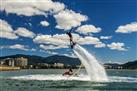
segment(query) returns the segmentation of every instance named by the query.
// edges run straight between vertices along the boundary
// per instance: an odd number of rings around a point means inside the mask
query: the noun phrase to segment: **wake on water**
[[[78,57],[83,65],[84,65],[87,72],[89,76],[91,81],[108,81],[108,80],[104,67],[101,65],[99,63],[96,58],[85,49],[79,45],[77,45],[79,44],[75,45],[73,52],[74,50],[74,52]]]
[[[66,81],[75,81],[73,80],[78,81],[91,81],[89,76],[88,75],[84,75],[82,74],[78,76],[73,76],[69,77],[63,76],[60,74],[51,74],[47,75],[43,74],[36,74],[34,75],[29,75],[19,76],[9,77],[10,79],[23,80],[32,80],[47,81],[63,81],[61,80]],[[93,81],[96,82],[137,82],[137,78],[132,77],[128,77],[114,76],[109,76],[108,79],[110,80],[106,81]]]

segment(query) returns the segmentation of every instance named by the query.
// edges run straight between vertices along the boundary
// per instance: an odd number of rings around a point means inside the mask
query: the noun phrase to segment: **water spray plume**
[[[73,51],[74,51],[74,52],[78,57],[83,65],[84,65],[87,72],[89,76],[91,81],[108,81],[108,80],[105,70],[103,66],[99,64],[98,60],[91,54],[85,49],[79,45],[77,44],[76,44]]]

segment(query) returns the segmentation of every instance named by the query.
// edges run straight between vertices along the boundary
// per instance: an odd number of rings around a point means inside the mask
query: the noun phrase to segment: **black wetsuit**
[[[70,38],[70,43],[72,49],[76,43],[73,42],[73,38],[71,32],[68,32],[67,34]]]

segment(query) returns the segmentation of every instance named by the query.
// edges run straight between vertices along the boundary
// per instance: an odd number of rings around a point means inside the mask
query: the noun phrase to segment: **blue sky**
[[[22,2],[18,2],[15,0],[14,2],[8,1],[2,1],[0,12],[1,28],[0,32],[1,32],[0,40],[1,56],[11,55],[16,54],[24,54],[44,56],[48,56],[58,54],[64,55],[75,56],[73,52],[69,47],[69,41],[67,35],[64,34],[69,30],[73,29],[73,33],[74,41],[81,45],[85,48],[91,53],[96,56],[97,59],[101,62],[116,62],[123,63],[129,61],[136,60],[137,58],[137,18],[137,1],[135,0],[84,0],[86,1],[80,0],[52,0],[54,1],[48,0],[43,2],[42,0],[34,2],[34,0],[28,1],[22,0]]]

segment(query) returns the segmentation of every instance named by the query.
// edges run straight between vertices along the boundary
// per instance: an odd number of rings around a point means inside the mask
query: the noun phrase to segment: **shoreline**
[[[19,70],[23,70],[19,67],[15,67],[5,66],[0,66],[0,71],[10,71]]]

